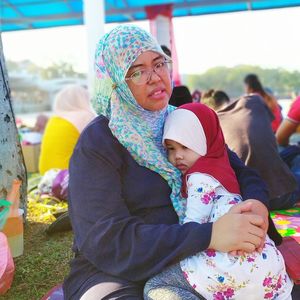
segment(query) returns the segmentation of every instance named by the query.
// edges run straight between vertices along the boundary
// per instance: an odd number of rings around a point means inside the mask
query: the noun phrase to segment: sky
[[[200,74],[215,66],[224,66],[231,67],[241,64],[257,65],[266,68],[275,68],[280,67],[289,70],[300,70],[300,35],[299,31],[300,7],[290,8],[211,15],[177,18],[173,19],[174,29],[180,74]],[[88,71],[86,36],[84,26],[72,26],[38,30],[31,30],[2,33],[2,40],[6,59],[17,61],[28,59],[41,66],[47,66],[55,62],[65,61],[72,63],[77,71],[84,72]],[[134,23],[149,31],[149,23],[147,21]],[[107,24],[104,28],[106,32],[118,24]]]

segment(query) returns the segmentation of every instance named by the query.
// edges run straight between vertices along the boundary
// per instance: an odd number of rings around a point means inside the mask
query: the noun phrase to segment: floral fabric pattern
[[[255,252],[239,256],[235,256],[209,249],[187,258],[180,262],[184,276],[193,288],[206,299],[218,300],[241,299],[257,300],[268,299],[288,299],[292,289],[293,285],[285,270],[284,262],[282,256],[275,246],[272,240],[267,237],[262,253]],[[213,222],[226,213],[234,205],[238,203],[242,200],[239,195],[231,194],[214,178],[209,175],[200,173],[194,173],[189,176],[187,184],[188,189],[187,208],[184,223],[193,221],[198,223],[209,222]]]
[[[146,167],[160,174],[168,183],[172,190],[171,199],[174,207],[181,221],[185,208],[186,200],[180,197],[181,179],[181,174],[167,159],[166,152],[162,145],[162,140],[163,126],[166,117],[175,107],[169,106],[160,111],[148,111],[144,109],[137,103],[130,90],[125,80],[125,76],[130,66],[143,52],[152,51],[159,53],[163,56],[166,56],[156,40],[148,33],[137,26],[129,25],[120,25],[104,36],[100,41],[97,46],[95,58],[95,90],[93,102],[96,112],[105,116],[109,119],[109,126],[113,134],[118,140],[129,152],[139,165]]]

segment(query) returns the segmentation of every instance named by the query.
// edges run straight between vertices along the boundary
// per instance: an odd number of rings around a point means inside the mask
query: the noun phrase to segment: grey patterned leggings
[[[147,300],[206,300],[202,296],[193,289],[185,278],[181,269],[180,264],[176,264],[171,266],[167,268],[161,273],[148,280],[144,288],[144,299]]]

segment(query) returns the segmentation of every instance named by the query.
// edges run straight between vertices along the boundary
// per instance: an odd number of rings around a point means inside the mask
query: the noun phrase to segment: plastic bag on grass
[[[11,286],[13,279],[14,275],[15,267],[11,253],[8,243],[7,239],[4,233],[0,232],[0,295],[4,295]]]

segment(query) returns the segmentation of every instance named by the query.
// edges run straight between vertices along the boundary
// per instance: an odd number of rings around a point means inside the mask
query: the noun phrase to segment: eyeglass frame
[[[125,77],[125,81],[133,80],[132,81],[133,83],[137,85],[142,85],[147,83],[151,80],[153,73],[154,73],[161,78],[161,75],[156,72],[155,69],[157,66],[158,65],[162,63],[167,66],[167,70],[168,68],[171,73],[172,69],[173,68],[169,68],[168,65],[168,64],[172,65],[172,61],[170,58],[169,60],[165,59],[165,60],[156,64],[154,65],[156,66],[149,68],[151,69],[146,68],[141,70],[138,70],[132,73],[129,77]],[[147,80],[144,82],[140,83],[136,83],[132,77],[136,72],[140,72],[142,71],[147,71],[148,75]]]

